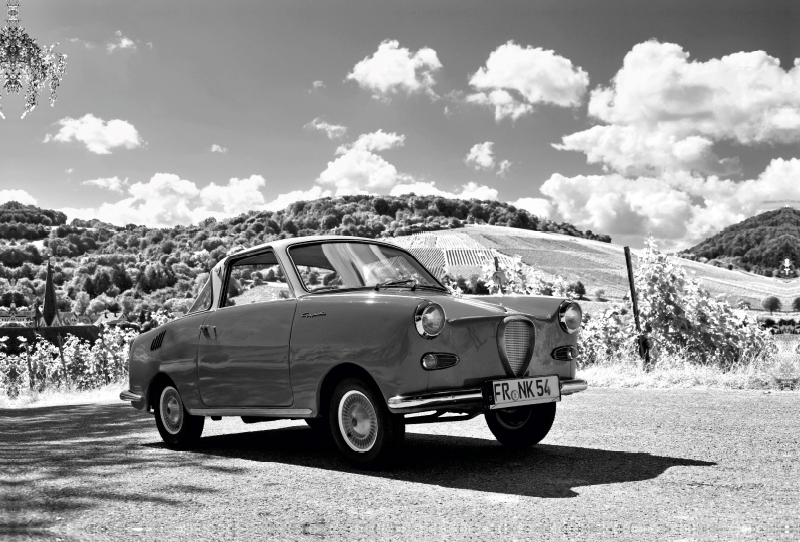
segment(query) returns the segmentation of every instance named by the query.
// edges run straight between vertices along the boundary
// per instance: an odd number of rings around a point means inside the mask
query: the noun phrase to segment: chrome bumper
[[[142,401],[143,397],[132,392],[127,390],[121,392],[119,396],[121,400],[126,401],[138,402]]]
[[[580,379],[574,379],[572,380],[562,380],[559,382],[561,390],[561,395],[568,395],[584,391],[589,387],[587,381]]]
[[[454,390],[409,396],[395,396],[388,399],[388,409],[394,413],[410,413],[436,409],[478,407],[485,408],[486,403],[481,389],[467,389],[463,390]],[[569,395],[583,391],[588,388],[588,384],[585,380],[574,379],[572,380],[561,380],[559,383],[562,396]]]
[[[388,407],[391,412],[396,413],[409,413],[419,411],[458,406],[482,406],[484,403],[483,394],[481,389],[469,389],[463,390],[437,392],[413,396],[397,396],[391,397],[388,401]]]

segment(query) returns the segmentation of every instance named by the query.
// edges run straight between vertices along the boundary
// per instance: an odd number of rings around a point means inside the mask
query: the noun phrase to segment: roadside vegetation
[[[800,335],[773,335],[784,329],[776,325],[771,330],[743,308],[736,308],[706,291],[680,266],[680,261],[659,252],[653,240],[649,238],[635,268],[635,281],[642,325],[653,342],[650,366],[645,367],[636,350],[636,330],[629,303],[586,303],[592,306],[592,315],[584,313],[584,324],[579,341],[581,376],[588,379],[593,386],[630,387],[706,387],[736,389],[797,389],[800,378]],[[481,276],[469,281],[463,279],[449,280],[449,284],[456,292],[467,293],[534,295],[554,295],[579,299],[585,291],[582,284],[578,294],[577,284],[567,283],[562,277],[546,274],[522,263],[519,257],[510,263],[506,258],[486,265]],[[500,284],[495,270],[501,270],[507,282]],[[594,298],[602,298],[603,292],[595,292]]]

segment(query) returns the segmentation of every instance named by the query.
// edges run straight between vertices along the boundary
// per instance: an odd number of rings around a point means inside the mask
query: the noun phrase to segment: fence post
[[[64,357],[63,350],[62,338],[60,334],[61,333],[57,333],[57,338],[59,350],[59,353],[64,373],[64,378],[65,386],[69,389],[69,377],[66,364]]]
[[[30,348],[28,343],[26,341],[25,345],[27,366],[28,371],[29,389],[32,390],[34,389],[34,376],[32,368],[30,353]]]

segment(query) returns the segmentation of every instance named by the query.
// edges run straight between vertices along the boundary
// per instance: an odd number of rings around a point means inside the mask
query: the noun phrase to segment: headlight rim
[[[414,321],[417,332],[422,337],[429,340],[433,339],[440,335],[446,326],[446,313],[443,307],[439,304],[432,301],[424,301],[415,308]],[[442,325],[439,331],[434,334],[428,333],[425,329],[422,321],[423,315],[428,308],[433,306],[434,307],[438,307],[442,314]]]
[[[580,330],[583,313],[581,307],[577,302],[570,300],[565,300],[560,304],[558,318],[561,329],[568,334],[572,335]],[[576,328],[570,329],[566,323],[566,315],[570,308],[574,307],[578,311],[580,316],[578,320],[578,324]]]

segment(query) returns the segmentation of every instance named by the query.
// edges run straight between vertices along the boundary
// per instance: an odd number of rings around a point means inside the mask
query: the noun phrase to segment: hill
[[[787,257],[794,265],[800,254],[800,210],[785,207],[780,209],[765,212],[728,227],[697,245],[680,253],[681,257],[724,266],[731,266],[769,276],[787,276],[783,271],[783,263]],[[796,270],[791,269],[791,277],[797,276]]]
[[[590,299],[596,299],[596,292],[602,289],[604,299],[619,301],[629,293],[623,246],[549,233],[483,225],[468,225],[463,228],[435,234],[424,234],[395,238],[394,242],[409,250],[434,271],[446,265],[451,273],[468,277],[479,273],[482,263],[493,248],[506,256],[519,255],[523,262],[551,275],[560,275],[570,282],[582,281]],[[678,257],[677,262],[705,289],[717,296],[725,297],[733,306],[744,300],[754,308],[759,308],[762,299],[770,294],[781,298],[784,310],[788,310],[794,298],[800,297],[800,286],[797,282],[749,273],[739,269],[730,269]],[[635,266],[639,251],[632,250]],[[602,312],[602,303],[593,309]]]
[[[610,237],[579,230],[572,225],[539,218],[503,202],[416,196],[412,194],[400,197],[354,196],[295,202],[282,211],[253,211],[225,220],[208,219],[197,225],[154,228],[132,224],[115,226],[91,219],[75,219],[68,225],[63,214],[13,202],[0,206],[0,216],[8,217],[6,222],[0,222],[0,305],[29,305],[43,296],[46,256],[51,257],[60,308],[82,313],[88,308],[94,312],[119,308],[129,312],[142,309],[153,310],[166,305],[170,310],[183,310],[206,280],[208,271],[236,245],[247,247],[282,238],[320,234],[355,235],[365,237],[400,237],[422,231],[454,231],[470,224],[500,225],[518,231],[554,232],[570,238],[587,239],[609,243]]]

